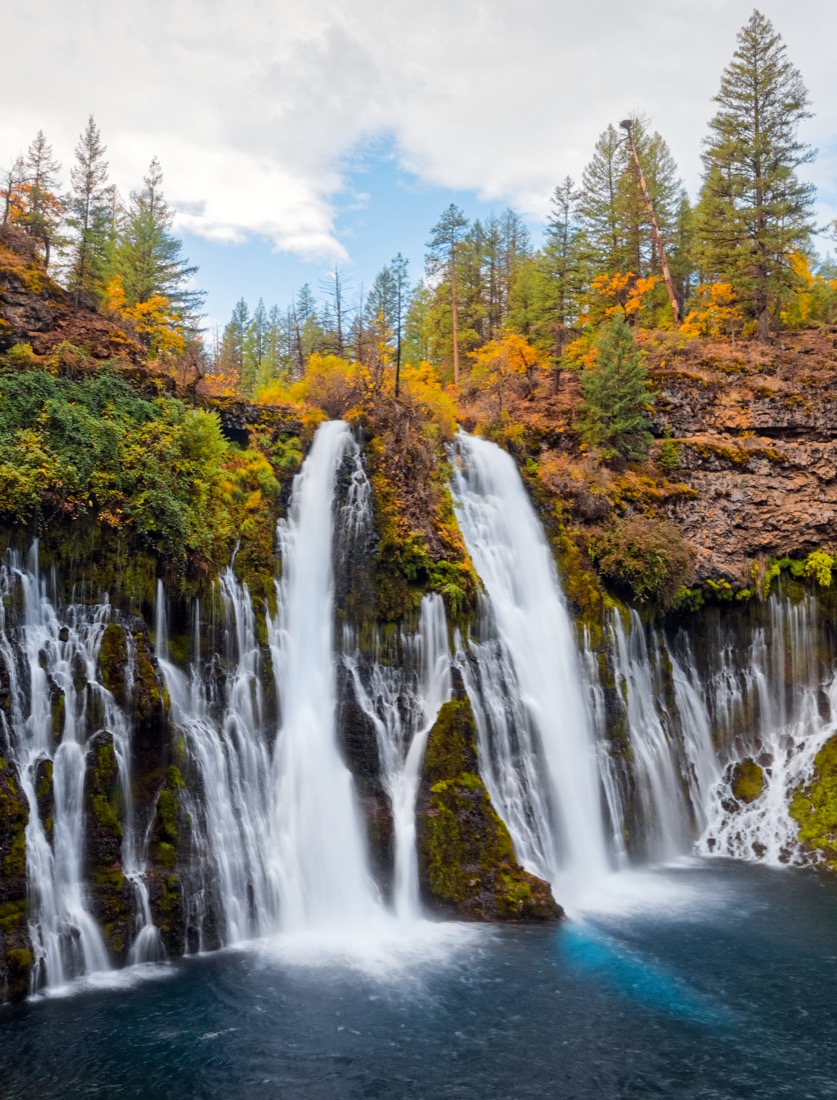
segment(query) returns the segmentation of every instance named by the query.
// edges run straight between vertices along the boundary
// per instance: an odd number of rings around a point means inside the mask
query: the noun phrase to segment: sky
[[[429,231],[450,201],[472,218],[512,207],[525,218],[537,240],[548,211],[551,191],[567,174],[579,179],[601,130],[631,113],[644,113],[667,141],[692,196],[700,185],[700,149],[723,70],[733,56],[737,32],[752,13],[752,0],[516,0],[236,0],[153,0],[119,6],[110,0],[39,0],[38,5],[10,4],[3,16],[4,41],[21,47],[4,49],[4,101],[0,119],[0,167],[6,167],[42,128],[63,165],[66,186],[74,145],[92,112],[108,147],[111,176],[124,196],[139,185],[153,155],[163,163],[165,195],[177,212],[176,227],[206,295],[207,325],[225,323],[237,298],[284,305],[305,281],[317,292],[337,263],[355,296],[399,250],[409,259],[411,276],[419,278]],[[760,10],[773,22],[808,87],[815,116],[803,124],[802,135],[820,154],[803,173],[818,186],[818,221],[824,225],[837,217],[837,3],[833,0],[761,0]]]

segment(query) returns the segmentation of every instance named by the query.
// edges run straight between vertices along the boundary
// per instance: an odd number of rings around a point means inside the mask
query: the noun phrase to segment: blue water
[[[629,904],[615,904],[554,929],[445,929],[410,948],[393,945],[322,954],[317,947],[288,941],[184,961],[146,979],[122,975],[124,985],[31,1002],[0,1013],[0,1098],[110,1097],[329,1100],[348,1098],[502,1100],[652,1098],[837,1098],[837,880],[815,872],[763,868],[716,861],[666,871],[639,883]]]

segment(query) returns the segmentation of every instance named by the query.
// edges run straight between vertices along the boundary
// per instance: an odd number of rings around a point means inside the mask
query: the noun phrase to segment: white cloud
[[[585,5],[559,0],[344,0],[278,0],[149,0],[130,9],[100,0],[69,4],[45,0],[34,10],[20,5],[4,15],[4,37],[27,48],[4,50],[4,86],[21,89],[14,112],[6,105],[0,125],[0,160],[7,161],[42,127],[68,166],[75,137],[92,111],[109,146],[112,174],[123,191],[137,185],[153,153],[163,162],[167,196],[181,209],[180,226],[215,241],[238,242],[257,235],[304,259],[345,260],[345,249],[334,233],[334,219],[349,154],[362,142],[384,134],[393,138],[402,165],[427,183],[472,190],[489,201],[509,202],[528,215],[543,216],[553,184],[568,173],[579,176],[600,130],[632,109],[643,111],[667,139],[691,190],[698,184],[700,146],[722,69],[732,57],[736,31],[749,16],[753,0],[637,0],[630,5],[612,0],[589,0]],[[837,20],[833,0],[808,0],[803,15],[794,0],[764,0],[761,7],[785,37],[791,59],[803,72],[817,112],[805,135],[824,152],[810,175],[821,188],[823,217],[837,215],[837,100],[832,56]]]

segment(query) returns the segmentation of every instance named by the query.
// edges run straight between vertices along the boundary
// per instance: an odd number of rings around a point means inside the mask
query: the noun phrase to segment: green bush
[[[682,591],[693,579],[694,552],[673,522],[638,516],[631,516],[615,521],[590,543],[590,553],[600,573],[640,603],[645,603],[664,610],[676,603]]]
[[[37,369],[19,370],[17,359],[0,361],[0,516],[23,522],[37,512],[70,518],[90,513],[112,527],[128,527],[178,570],[197,560],[217,565],[227,560],[237,537],[247,533],[279,490],[268,460],[256,452],[245,457],[224,439],[217,414],[194,409],[174,398],[144,399],[115,374],[105,369],[80,382]]]

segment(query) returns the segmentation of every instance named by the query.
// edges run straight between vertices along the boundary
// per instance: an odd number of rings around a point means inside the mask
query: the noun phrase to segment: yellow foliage
[[[187,344],[180,319],[173,310],[169,299],[159,293],[144,301],[128,307],[121,276],[117,274],[109,279],[104,288],[103,301],[103,311],[111,317],[122,316],[132,323],[140,339],[152,358],[165,361],[178,357],[185,352]]]
[[[125,294],[121,276],[115,273],[108,281],[105,286],[102,305],[103,311],[108,315],[113,315],[123,310],[125,303]]]
[[[682,335],[691,337],[728,335],[733,338],[737,329],[741,326],[742,316],[737,304],[733,287],[727,283],[701,284],[696,291],[696,308],[688,314],[679,330]]]
[[[405,365],[401,371],[401,389],[404,394],[409,396],[424,409],[426,416],[434,427],[440,439],[449,440],[455,435],[457,424],[457,409],[455,400],[451,393],[441,385],[431,364],[423,360],[419,366]]]
[[[790,265],[797,284],[797,289],[787,307],[781,314],[783,324],[791,328],[800,328],[815,322],[832,322],[837,312],[837,280],[829,280],[811,271],[808,258],[801,252],[791,254]]]
[[[578,366],[583,369],[589,369],[595,366],[598,356],[598,349],[595,343],[595,330],[589,327],[587,331],[567,345],[564,351],[564,357],[569,364]]]
[[[549,369],[548,356],[531,345],[519,333],[509,332],[502,337],[489,342],[472,354],[471,380],[480,390],[489,394],[497,400],[499,412],[503,412],[503,400],[516,378],[525,378],[529,395],[533,393],[539,380]]]
[[[287,392],[291,401],[297,403],[308,403],[320,409],[331,418],[345,417],[360,403],[372,384],[368,369],[358,362],[350,362],[335,355],[323,355],[316,353],[309,358],[304,378],[290,386]]]
[[[597,324],[621,312],[627,319],[639,313],[643,306],[645,297],[653,289],[657,282],[656,276],[638,277],[632,272],[610,274],[603,274],[595,277],[590,284],[590,295],[585,313],[580,319],[581,324],[591,323]]]
[[[156,294],[146,301],[121,308],[121,314],[133,323],[141,339],[153,357],[164,360],[182,354],[186,347],[186,341],[180,329],[180,320],[172,310],[170,301],[162,295]]]

